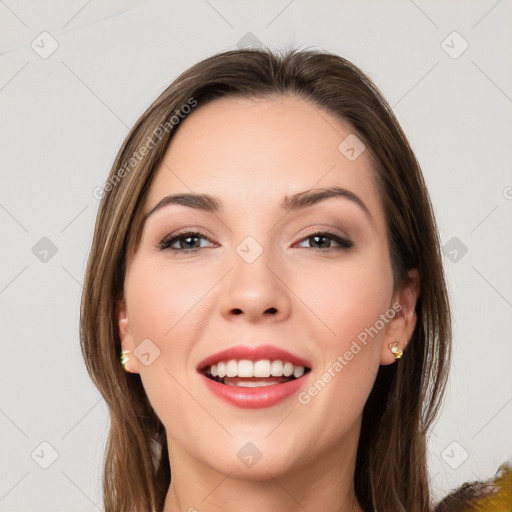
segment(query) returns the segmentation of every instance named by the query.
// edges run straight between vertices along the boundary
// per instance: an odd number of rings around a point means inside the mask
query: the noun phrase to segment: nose
[[[286,284],[287,278],[284,268],[277,259],[271,257],[270,251],[263,250],[262,254],[254,261],[249,263],[236,253],[233,257],[232,269],[227,276],[221,292],[220,305],[222,316],[228,320],[254,323],[282,321],[289,317],[291,310],[291,304],[290,291]]]

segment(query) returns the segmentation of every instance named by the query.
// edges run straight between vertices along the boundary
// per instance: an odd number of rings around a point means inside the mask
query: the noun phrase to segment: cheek
[[[319,418],[324,425],[318,444],[326,443],[358,421],[375,380],[380,364],[382,341],[386,327],[392,316],[386,321],[381,320],[389,310],[393,287],[391,271],[386,269],[386,264],[376,264],[372,267],[355,265],[333,272],[332,268],[324,274],[317,272],[315,276],[315,286],[309,288],[309,299],[316,314],[324,321],[328,328],[322,329],[324,334],[315,338],[315,343],[322,355],[314,375],[306,389],[298,396],[298,400],[311,417]]]
[[[150,257],[144,255],[134,259],[127,275],[125,289],[130,321],[130,328],[136,345],[147,339],[156,345],[155,351],[158,355],[150,365],[139,364],[140,375],[149,398],[155,409],[160,414],[182,407],[189,399],[182,386],[189,387],[191,377],[195,371],[193,364],[195,360],[191,355],[198,341],[208,333],[208,321],[218,308],[211,292],[220,278],[215,272],[205,267],[191,271],[178,263]]]
[[[318,266],[310,271],[306,270],[296,277],[297,284],[294,290],[308,308],[319,320],[319,332],[324,333],[316,338],[332,359],[333,351],[344,351],[348,349],[352,341],[372,327],[389,308],[393,290],[393,279],[389,261],[385,258],[371,256],[367,258],[356,258],[327,265]],[[385,324],[378,322],[377,327],[379,334],[372,337],[374,340],[383,336]]]
[[[148,258],[146,261],[134,262],[126,283],[126,293],[130,316],[130,324],[137,341],[144,338],[149,338],[162,348],[172,342],[173,346],[181,341],[186,341],[186,337],[178,334],[196,313],[199,308],[194,307],[215,283],[214,275],[199,276],[196,272],[192,277],[189,272],[179,265],[163,262],[153,262]]]
[[[317,268],[314,272],[307,274],[310,278],[300,278],[297,289],[306,304],[322,322],[314,339],[321,355],[315,376],[308,388],[299,400],[304,405],[311,404],[316,410],[319,417],[329,417],[332,413],[333,404],[340,404],[346,413],[345,422],[358,416],[370,392],[380,365],[382,341],[387,325],[395,314],[390,309],[393,290],[393,278],[389,259],[382,257],[383,252],[378,250],[363,257]]]
[[[190,397],[183,388],[189,388],[190,369],[187,365],[190,360],[190,353],[205,321],[201,319],[196,305],[214,283],[211,276],[209,280],[203,281],[202,276],[195,275],[194,279],[179,265],[153,261],[146,257],[133,261],[126,279],[126,298],[128,306],[131,330],[136,345],[147,339],[157,346],[158,355],[150,365],[139,364],[140,376],[147,395],[156,413],[165,425],[179,425],[174,437],[179,437],[184,430],[180,420],[176,421],[175,411],[181,411],[191,407]]]

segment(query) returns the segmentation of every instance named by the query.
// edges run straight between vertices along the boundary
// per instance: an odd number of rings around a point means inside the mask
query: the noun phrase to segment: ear
[[[131,329],[130,322],[125,302],[122,300],[116,303],[116,313],[118,324],[119,335],[121,342],[121,348],[123,351],[128,350],[129,352],[125,354],[125,358],[126,362],[125,365],[126,370],[132,373],[140,373],[139,368],[139,361],[134,355],[134,350],[136,347],[134,338]]]
[[[381,365],[393,364],[396,360],[395,356],[390,349],[390,344],[398,342],[397,347],[405,353],[405,349],[414,331],[416,325],[417,319],[415,308],[420,292],[420,279],[418,270],[414,269],[408,272],[408,275],[394,295],[391,306],[391,310],[397,311],[395,315],[389,322],[386,329],[381,354]]]

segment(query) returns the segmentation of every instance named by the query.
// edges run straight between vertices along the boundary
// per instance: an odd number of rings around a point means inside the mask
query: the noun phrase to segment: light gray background
[[[512,318],[511,240],[512,178],[510,173],[512,132],[511,1],[349,1],[342,2],[286,0],[260,2],[207,0],[181,1],[40,1],[0,0],[1,191],[0,196],[1,256],[0,294],[2,355],[0,359],[1,396],[0,411],[1,445],[0,511],[102,511],[100,484],[101,465],[107,429],[106,407],[84,370],[79,349],[78,324],[81,286],[98,204],[91,191],[104,182],[116,153],[129,128],[150,103],[183,69],[214,52],[235,47],[248,32],[270,47],[317,47],[336,52],[354,61],[373,78],[390,101],[421,162],[439,221],[455,316],[454,364],[445,406],[430,442],[430,462],[436,496],[469,479],[489,477],[512,453],[512,347],[510,341]],[[58,248],[42,262],[33,247],[45,236]],[[52,43],[37,36],[47,30],[60,46],[46,59],[31,48],[33,40],[40,53],[48,52]]]

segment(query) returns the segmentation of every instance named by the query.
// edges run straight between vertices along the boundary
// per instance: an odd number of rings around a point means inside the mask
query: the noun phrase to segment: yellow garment
[[[512,466],[502,465],[498,471],[498,475],[490,482],[492,487],[494,487],[493,491],[487,496],[480,498],[470,504],[472,505],[467,510],[467,512],[512,512]]]

